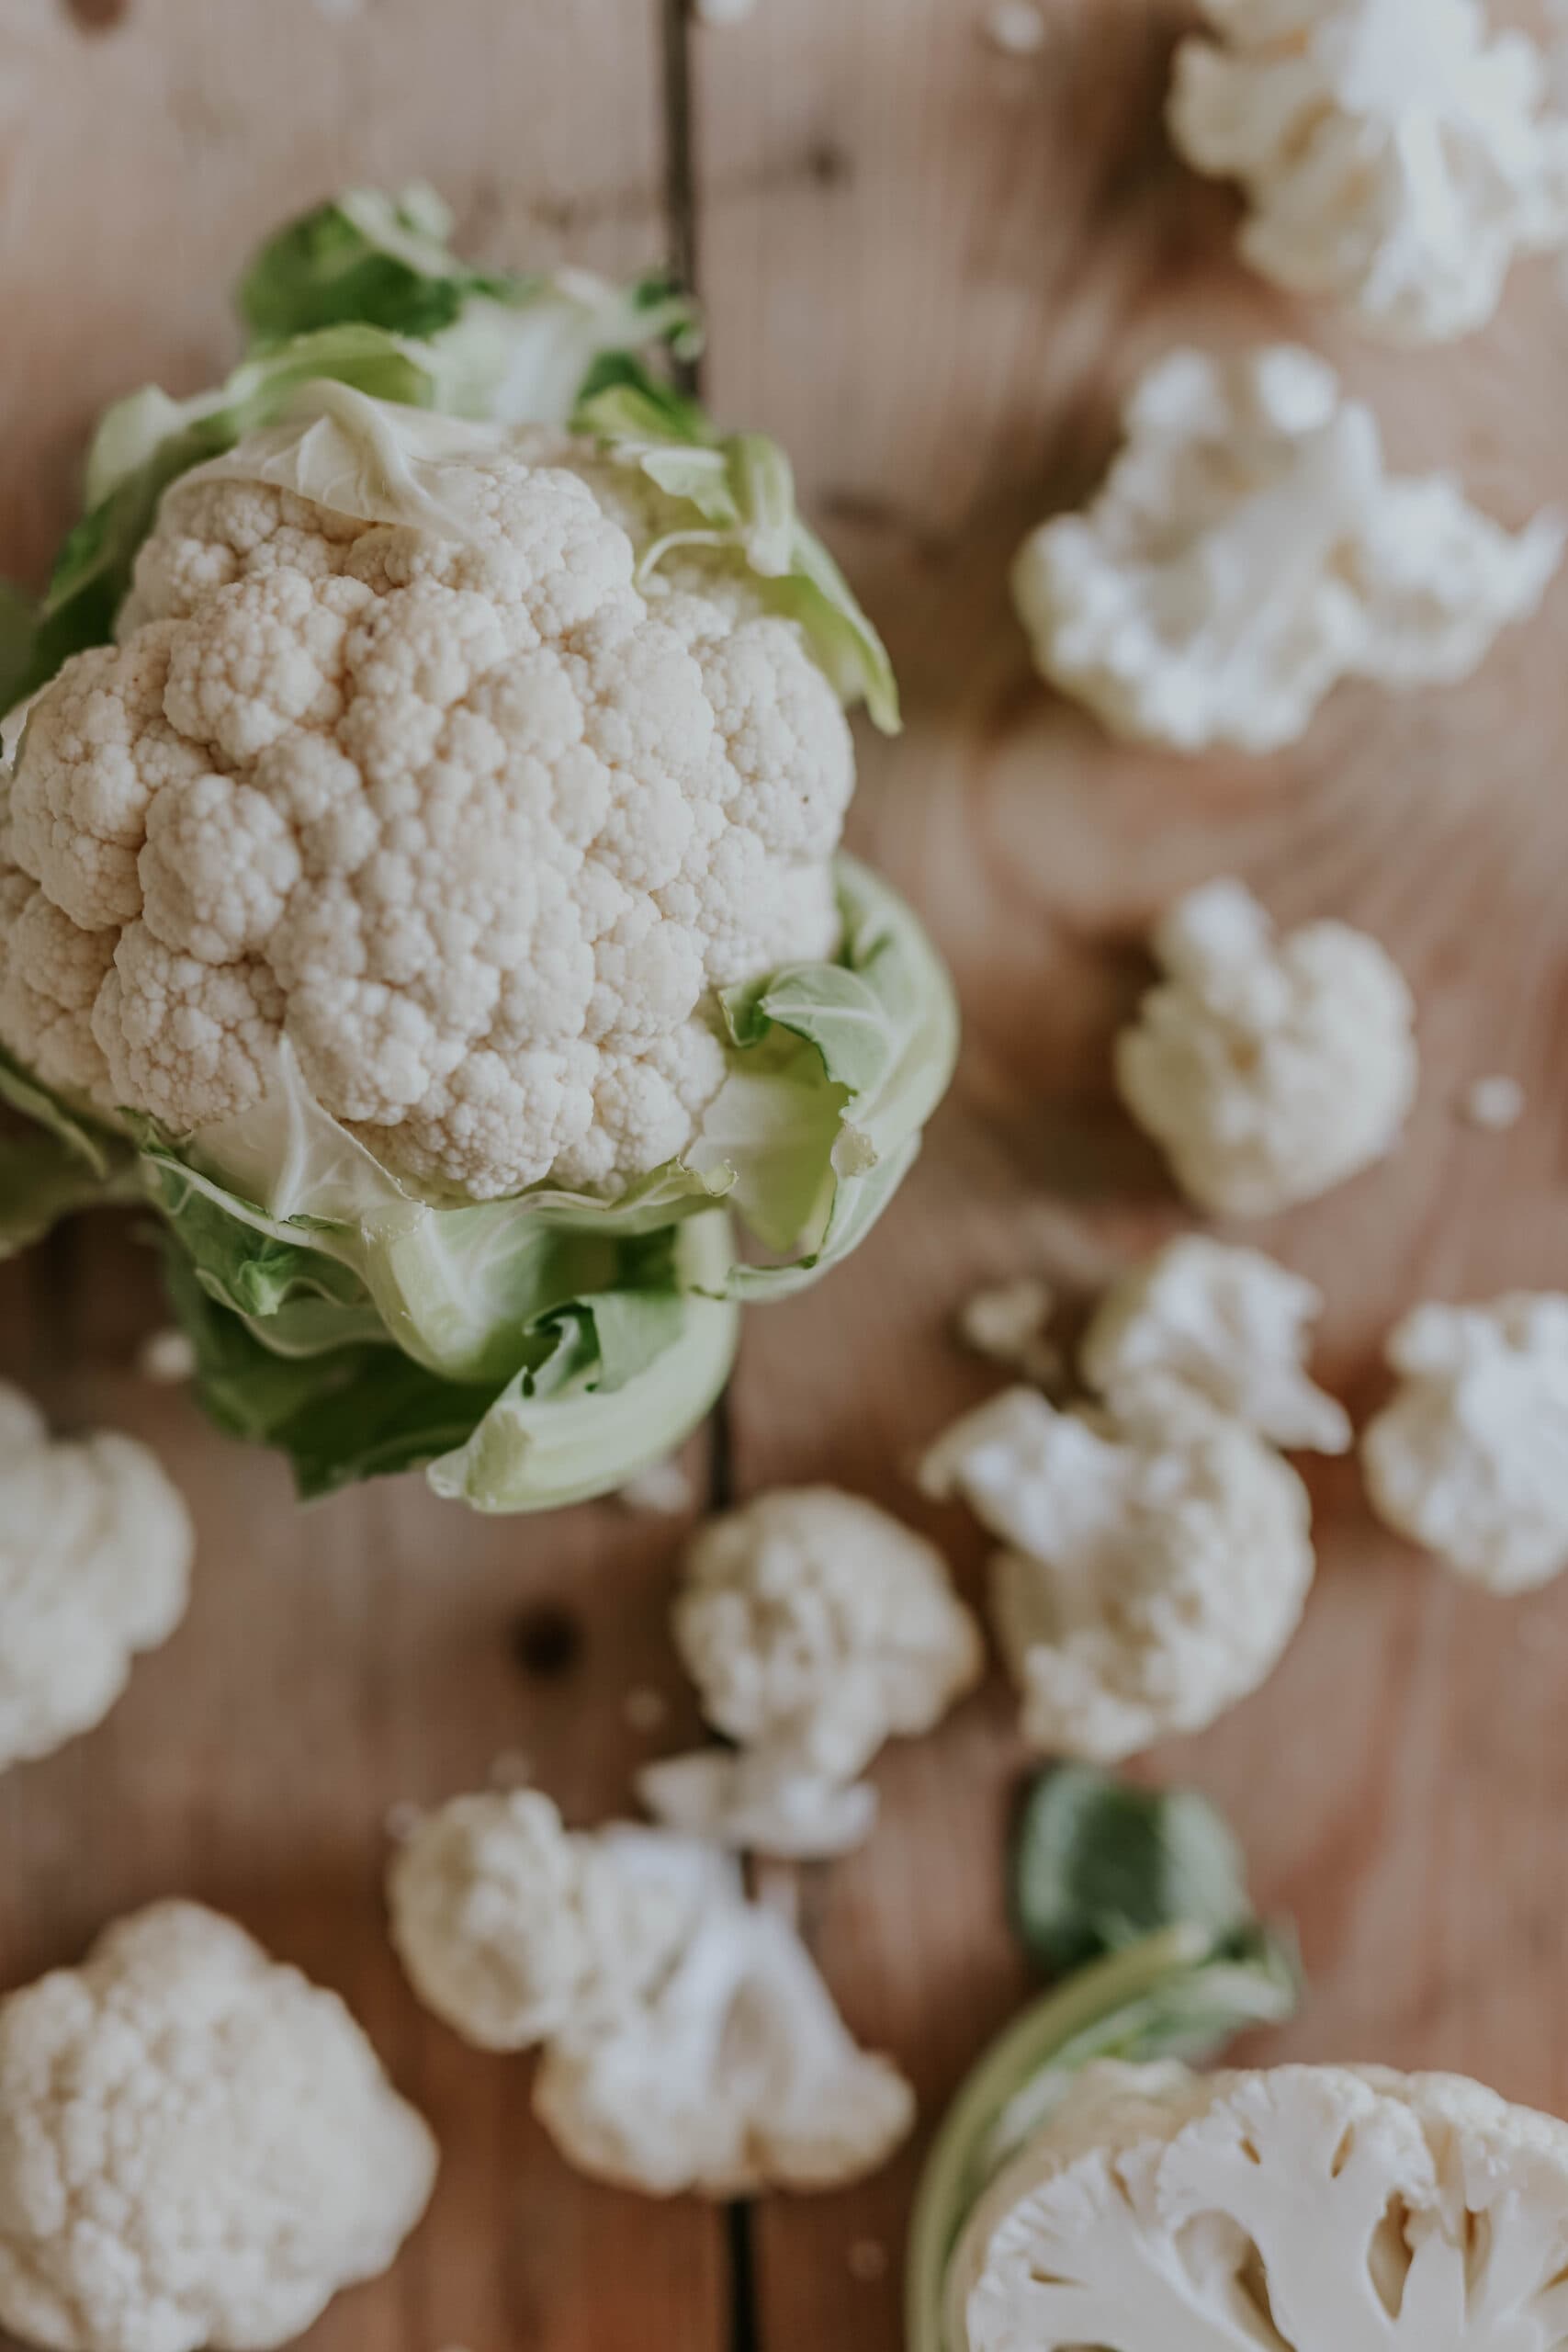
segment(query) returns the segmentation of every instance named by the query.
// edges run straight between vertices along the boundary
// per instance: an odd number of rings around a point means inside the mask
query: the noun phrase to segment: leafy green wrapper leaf
[[[1043,1773],[1032,1784],[1020,1811],[1012,1849],[1012,1909],[1021,1939],[1048,1974],[1063,1975],[1179,1922],[1195,1925],[1222,1939],[1252,1917],[1240,1845],[1218,1812],[1196,1792],[1144,1791],[1089,1765],[1065,1764]]]

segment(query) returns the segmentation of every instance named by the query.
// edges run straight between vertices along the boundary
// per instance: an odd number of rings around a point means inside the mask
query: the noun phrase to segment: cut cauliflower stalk
[[[103,1431],[74,1441],[51,1442],[42,1417],[19,1391],[0,1382],[0,1768],[47,1754],[103,1721],[124,1690],[135,1655],[156,1648],[172,1635],[186,1611],[195,1539],[186,1504],[150,1449],[129,1436]]]
[[[1305,1371],[1312,1326],[1322,1312],[1323,1297],[1314,1285],[1256,1250],[1226,1246],[1200,1235],[1179,1238],[1121,1277],[1103,1298],[1084,1338],[1079,1362],[1087,1385],[1103,1394],[1122,1392],[1132,1383],[1153,1377],[1175,1379],[1276,1445],[1335,1454],[1349,1450],[1352,1426],[1344,1408],[1313,1383]]]
[[[858,1779],[887,1739],[926,1734],[981,1676],[984,1648],[974,1619],[954,1596],[944,1560],[931,1544],[867,1501],[830,1487],[777,1490],[706,1525],[691,1545],[673,1619],[676,1640],[710,1723],[739,1746],[739,1754],[715,1749],[655,1764],[639,1775],[639,1792],[651,1812],[672,1827],[732,1847],[800,1858],[844,1851],[863,1839],[875,1821],[875,1792]]]
[[[1461,680],[1477,668],[1503,628],[1535,612],[1561,560],[1565,537],[1557,518],[1542,514],[1515,537],[1470,506],[1450,477],[1390,478],[1371,410],[1345,397],[1334,369],[1305,349],[1277,345],[1227,357],[1183,348],[1156,364],[1134,391],[1125,412],[1126,446],[1089,511],[1047,521],[1025,543],[1013,570],[1014,597],[1042,674],[1093,710],[1112,732],[1191,753],[1224,744],[1258,754],[1296,741],[1334,684],[1354,675],[1399,688]]]
[[[1199,171],[1239,180],[1250,203],[1241,250],[1257,270],[1291,291],[1337,300],[1368,330],[1404,344],[1427,345],[1460,337],[1483,325],[1495,311],[1515,257],[1568,244],[1568,122],[1547,109],[1549,78],[1541,52],[1518,30],[1493,36],[1481,0],[1201,0],[1216,39],[1192,38],[1179,49],[1169,113],[1176,146]]]
[[[1276,1667],[1300,1623],[1314,1573],[1308,1496],[1292,1470],[1249,1430],[1173,1383],[1145,1379],[1114,1401],[1111,1414],[1060,1413],[1033,1389],[1010,1389],[960,1420],[926,1455],[920,1483],[933,1496],[961,1495],[1005,1547],[993,1565],[993,1610],[1002,1651],[1022,1696],[1021,1730],[1040,1752],[1111,1764],[1169,1736],[1201,1730],[1261,1684]]]
[[[1568,1295],[1516,1294],[1482,1306],[1422,1306],[1397,1326],[1387,1345],[1388,1361],[1401,1380],[1393,1399],[1363,1433],[1362,1456],[1371,1501],[1390,1527],[1438,1555],[1459,1573],[1499,1594],[1539,1588],[1568,1567]]]
[[[390,2087],[369,2043],[339,1998],[271,1960],[237,1925],[193,1904],[165,1903],[118,1923],[80,1968],[58,1971],[0,2002],[0,2328],[54,2352],[256,2352],[299,2336],[341,2289],[384,2271],[423,2211],[436,2170],[436,2146],[422,2120]]]
[[[1137,2067],[1104,2062],[1086,2068],[1047,2122],[994,2182],[972,2215],[948,2271],[946,2341],[952,2352],[1161,2352],[1225,2346],[1280,2352],[1548,2352],[1564,2340],[1562,2270],[1568,2262],[1568,2127],[1459,2076],[1314,2064],[1201,2076],[1169,2062]]]
[[[1337,922],[1319,921],[1277,939],[1264,910],[1240,882],[1221,879],[1190,893],[1167,912],[1154,934],[1154,953],[1168,977],[1145,998],[1137,1022],[1117,1038],[1115,1075],[1131,1113],[1166,1151],[1180,1187],[1200,1205],[1221,1216],[1260,1217],[1321,1195],[1392,1151],[1416,1097],[1419,1071],[1411,990],[1390,957],[1372,938]]]
[[[726,1075],[716,992],[788,963],[833,956],[840,935],[831,862],[854,781],[850,733],[831,684],[736,555],[677,551],[650,573],[640,562],[684,510],[592,445],[546,428],[464,425],[316,386],[315,409],[175,483],[140,554],[118,644],[75,656],[34,705],[19,747],[0,845],[0,1035],[45,1084],[105,1114],[129,1108],[204,1145],[225,1173],[224,1130],[268,1102],[286,1035],[311,1095],[405,1180],[481,1202],[544,1181],[614,1193],[686,1149]],[[366,453],[386,444],[402,472],[389,502]],[[329,505],[280,486],[301,479],[332,492]]]
[[[687,2192],[728,2199],[771,2186],[800,2189],[837,2187],[880,2165],[913,2124],[913,2095],[890,2063],[857,2048],[800,1940],[784,1920],[746,1901],[735,1866],[716,1849],[661,1832],[624,1827],[569,1835],[553,1805],[534,1792],[465,1797],[422,1822],[394,1861],[389,1886],[395,1939],[419,1995],[468,2039],[492,2050],[546,2044],[534,2094],[536,2111],[570,2162],[592,2176],[660,2197]]]

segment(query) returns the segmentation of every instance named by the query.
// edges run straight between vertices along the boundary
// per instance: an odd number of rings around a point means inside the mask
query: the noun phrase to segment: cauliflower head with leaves
[[[854,780],[849,732],[835,694],[788,619],[767,614],[739,565],[692,559],[671,577],[639,568],[669,521],[656,488],[548,428],[468,426],[324,386],[304,419],[265,434],[175,484],[138,559],[118,643],[73,659],[31,710],[7,796],[0,1035],[41,1080],[101,1109],[144,1112],[175,1136],[207,1135],[221,1165],[223,1130],[267,1102],[279,1040],[288,1036],[312,1097],[394,1170],[436,1190],[487,1201],[542,1182],[616,1191],[682,1152],[726,1077],[716,992],[839,945],[832,861]],[[381,485],[398,466],[410,477],[398,502]]]
[[[192,1903],[161,1904],[114,1925],[80,1968],[59,1970],[0,2001],[0,2329],[59,2352],[260,2352],[300,2335],[339,2290],[384,2271],[423,2211],[434,2177],[437,2150],[423,2120],[391,2088],[368,2041],[340,1999],[271,1960],[238,1925]]]
[[[1568,2127],[1454,2075],[1402,2075],[1385,2067],[1304,2065],[1202,2076],[1171,2061],[1145,2066],[1103,2063],[1084,2069],[1046,2122],[994,2182],[972,2215],[948,2272],[947,2341],[952,2352],[1170,2351],[1173,2346],[1267,2346],[1296,2352],[1551,2352],[1568,2337]]]
[[[19,1391],[0,1382],[0,1771],[14,1762],[41,1757],[102,1721],[123,1692],[135,1657],[167,1641],[186,1613],[194,1544],[190,1517],[181,1496],[151,1449],[127,1435],[106,1431],[52,1442],[42,1417]]]

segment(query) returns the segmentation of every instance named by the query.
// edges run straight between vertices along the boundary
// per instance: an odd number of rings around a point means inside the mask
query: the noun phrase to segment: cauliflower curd
[[[21,741],[0,839],[0,1036],[46,1085],[100,1109],[145,1112],[179,1136],[204,1133],[223,1166],[222,1127],[265,1103],[286,1035],[312,1095],[397,1172],[436,1190],[491,1200],[541,1181],[614,1192],[682,1152],[726,1076],[714,992],[787,963],[831,956],[840,937],[831,862],[854,781],[849,729],[829,681],[738,559],[702,551],[653,572],[638,565],[683,511],[636,471],[548,427],[489,428],[423,419],[413,523],[374,520],[389,414],[406,443],[409,415],[336,387],[318,387],[314,416],[263,435],[174,485],[139,556],[118,644],[77,655],[36,703]],[[280,484],[304,469],[334,493],[315,501]]]

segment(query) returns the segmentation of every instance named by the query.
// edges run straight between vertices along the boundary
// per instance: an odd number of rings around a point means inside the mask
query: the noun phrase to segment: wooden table
[[[1032,1271],[1082,1287],[1184,1219],[1111,1097],[1109,1042],[1147,977],[1140,940],[1165,899],[1214,872],[1243,871],[1282,918],[1344,914],[1385,939],[1420,992],[1427,1083],[1405,1148],[1393,1163],[1257,1237],[1327,1290],[1322,1370],[1359,1413],[1378,1396],[1381,1334],[1414,1298],[1562,1284],[1568,1270],[1568,582],[1468,688],[1404,699],[1345,690],[1290,755],[1190,764],[1117,749],[1032,679],[1004,589],[1008,559],[1031,523],[1089,489],[1112,445],[1115,399],[1138,368],[1179,337],[1307,336],[1378,402],[1401,464],[1458,466],[1481,501],[1513,523],[1568,491],[1568,310],[1547,266],[1522,271],[1488,334],[1418,359],[1379,351],[1274,298],[1229,259],[1230,201],[1178,167],[1159,129],[1176,13],[1145,0],[1046,0],[1043,51],[1020,60],[983,40],[984,0],[763,0],[750,24],[709,30],[637,0],[0,0],[0,560],[37,578],[62,523],[87,423],[107,397],[151,376],[181,391],[210,379],[232,349],[224,291],[259,232],[347,180],[429,177],[455,201],[465,247],[519,264],[563,255],[614,269],[694,254],[713,321],[705,390],[720,414],[780,435],[812,507],[886,628],[908,695],[905,738],[866,741],[854,837],[924,908],[960,978],[969,1028],[962,1077],[905,1198],[855,1261],[816,1295],[753,1315],[717,1458],[742,1494],[784,1479],[838,1478],[919,1515],[904,1476],[911,1450],[989,1384],[946,1340],[949,1312],[980,1280]],[[136,1377],[137,1342],[163,1316],[132,1227],[99,1220],[0,1273],[0,1363],[67,1422],[102,1417],[151,1435],[193,1497],[203,1546],[192,1617],[96,1735],[0,1781],[0,1984],[73,1957],[115,1912],[176,1890],[217,1903],[352,2002],[446,2150],[434,2213],[389,2278],[338,2303],[310,2339],[315,2352],[890,2352],[900,2341],[897,2263],[915,2155],[854,2193],[727,2214],[610,2195],[570,2176],[529,2118],[527,2064],[470,2053],[412,2003],[385,1943],[379,1894],[388,1807],[476,1786],[512,1750],[582,1824],[626,1807],[634,1762],[690,1733],[693,1713],[663,1628],[677,1527],[604,1506],[541,1523],[465,1519],[406,1480],[296,1515],[282,1467],[218,1439],[188,1403]],[[1246,1836],[1262,1898],[1299,1917],[1315,1991],[1288,2052],[1473,2070],[1513,2096],[1567,2108],[1568,1584],[1517,1604],[1489,1603],[1376,1534],[1349,1463],[1314,1470],[1323,1570],[1305,1631],[1268,1690],[1204,1738],[1148,1761],[1214,1793]],[[863,1854],[784,1883],[852,2018],[917,2075],[928,2119],[1026,1984],[1002,1923],[1002,1825],[1023,1763],[995,1686],[932,1738],[884,1759],[885,1822]],[[1455,1108],[1470,1080],[1500,1070],[1525,1080],[1530,1114],[1506,1136],[1471,1131]],[[967,1577],[981,1548],[957,1514],[934,1522]],[[667,1726],[644,1724],[646,1688],[669,1698]]]

